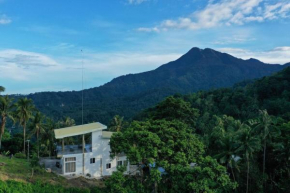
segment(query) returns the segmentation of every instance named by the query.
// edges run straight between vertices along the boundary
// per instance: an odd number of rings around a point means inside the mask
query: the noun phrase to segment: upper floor
[[[58,129],[54,129],[55,137],[58,141],[57,150],[57,157],[63,157],[64,155],[77,154],[94,152],[98,152],[101,154],[110,152],[109,140],[113,133],[113,132],[104,131],[108,127],[100,123],[92,123],[88,124]]]

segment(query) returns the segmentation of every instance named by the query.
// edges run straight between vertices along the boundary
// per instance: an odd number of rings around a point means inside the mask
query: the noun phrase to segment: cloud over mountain
[[[149,32],[153,32],[166,31],[172,29],[183,29],[196,30],[206,28],[211,28],[221,26],[239,25],[243,25],[250,22],[262,22],[282,18],[288,18],[290,10],[290,1],[275,1],[271,4],[269,4],[264,0],[223,0],[218,2],[214,1],[210,1],[205,8],[194,12],[190,15],[186,17],[181,17],[177,19],[170,19],[162,21],[158,26],[151,27],[147,28],[145,27],[141,27],[137,29],[138,31]]]

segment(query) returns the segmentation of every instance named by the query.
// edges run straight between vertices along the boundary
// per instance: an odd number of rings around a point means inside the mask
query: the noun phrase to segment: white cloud
[[[137,31],[144,32],[160,32],[160,30],[156,27],[152,28],[138,28]]]
[[[85,88],[95,87],[105,83],[118,76],[133,73],[138,73],[155,69],[161,65],[179,58],[183,53],[173,52],[156,54],[155,51],[147,52],[138,51],[130,52],[126,51],[106,53],[99,53],[92,51],[85,50],[83,56],[79,53],[72,54],[72,57],[52,57],[39,53],[20,50],[0,50],[0,68],[1,74],[0,81],[4,86],[9,84],[10,89],[9,93],[26,93],[43,91],[74,90],[81,90],[81,67],[83,61],[85,76]],[[289,62],[290,54],[290,47],[285,46],[283,47],[276,47],[267,51],[254,51],[236,48],[221,48],[216,50],[228,53],[236,57],[245,59],[252,58],[256,58],[267,63],[279,63],[283,64]],[[66,46],[66,44],[60,44],[60,46]],[[17,88],[20,84],[22,88]]]
[[[182,55],[177,53],[165,54],[158,54],[139,52],[124,52],[98,53],[94,51],[85,51],[83,56],[79,53],[72,54],[72,57],[51,57],[40,53],[23,51],[23,50],[8,49],[6,50],[0,50],[0,71],[5,73],[1,73],[0,81],[4,85],[13,85],[10,89],[9,93],[26,93],[44,91],[73,90],[73,89],[77,90],[81,89],[81,67],[83,61],[85,76],[86,88],[98,86],[107,82],[118,76],[133,73],[137,73],[154,69],[163,64],[176,59]],[[63,43],[59,47],[65,47],[70,46]],[[16,89],[17,85],[24,85],[20,89]]]
[[[128,0],[129,4],[140,4],[146,1],[149,1],[147,0]]]
[[[178,53],[160,54],[149,53],[135,52],[118,52],[108,53],[84,52],[83,60],[85,68],[85,71],[92,73],[100,73],[103,75],[114,78],[114,77],[131,73],[137,73],[154,69],[165,63],[175,60],[182,55]],[[72,60],[71,58],[67,58],[61,63],[70,63],[69,69],[74,70],[80,70],[81,68],[82,58],[76,58]]]
[[[276,47],[270,50],[264,51],[253,51],[245,49],[235,48],[220,48],[216,50],[218,50],[222,52],[224,52],[240,58],[245,59],[254,58],[266,63],[275,64],[284,64],[290,62],[290,47],[285,46],[283,47]]]
[[[254,41],[257,39],[244,35],[234,35],[230,37],[222,37],[218,39],[211,43],[218,45],[234,44],[238,44]]]
[[[45,55],[37,53],[24,51],[20,50],[10,49],[6,50],[1,50],[0,53],[0,71],[5,73],[0,74],[2,78],[3,77],[10,79],[17,80],[28,80],[39,73],[41,70],[46,71],[50,68],[55,68],[59,66],[59,64],[51,58]]]
[[[0,25],[3,25],[8,24],[12,22],[13,21],[4,14],[2,15],[0,15]]]
[[[186,17],[181,17],[177,19],[171,19],[163,21],[159,25],[152,28],[138,28],[141,29],[147,29],[145,30],[138,30],[146,32],[159,31],[165,31],[171,29],[187,29],[194,30],[206,28],[211,28],[221,26],[239,25],[243,25],[249,22],[263,22],[267,20],[270,20],[289,17],[290,7],[290,3],[286,1],[279,2],[272,4],[268,4],[263,1],[265,0],[223,0],[219,2],[210,1],[204,9],[194,12],[190,15]]]

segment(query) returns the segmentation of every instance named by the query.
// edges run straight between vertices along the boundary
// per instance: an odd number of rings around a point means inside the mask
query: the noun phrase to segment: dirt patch
[[[0,180],[3,181],[12,180],[11,177],[11,176],[4,174],[0,174]],[[13,180],[16,181],[21,182],[25,182],[26,184],[26,181],[20,178],[14,177]]]
[[[74,187],[80,187],[85,188],[100,187],[100,188],[104,187],[104,183],[103,180],[97,179],[99,180],[95,179],[87,179],[83,177],[77,177],[79,178],[70,179],[67,181],[69,186]]]

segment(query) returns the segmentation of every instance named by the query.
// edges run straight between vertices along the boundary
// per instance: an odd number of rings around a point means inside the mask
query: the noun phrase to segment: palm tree
[[[25,147],[26,131],[26,127],[27,123],[32,116],[33,112],[35,109],[34,104],[33,106],[33,101],[30,99],[25,98],[20,98],[16,104],[17,108],[16,109],[16,116],[19,123],[23,128],[23,136],[24,152],[24,154],[26,149]]]
[[[227,136],[221,141],[220,146],[219,154],[215,155],[214,157],[218,159],[218,160],[221,164],[225,164],[227,168],[231,170],[232,176],[234,180],[235,181],[236,181],[234,171],[233,169],[238,166],[237,165],[236,155],[237,145],[234,140],[233,137],[229,136]]]
[[[60,127],[65,128],[66,127],[70,127],[75,125],[75,120],[69,117],[65,117],[65,119],[59,123]]]
[[[114,116],[114,117],[112,121],[110,129],[111,131],[115,131],[120,132],[122,130],[123,126],[123,117],[121,117],[118,115]]]
[[[5,87],[1,86],[0,87],[0,95],[1,93],[1,92],[5,92]]]
[[[31,125],[30,126],[31,131],[30,129],[31,134],[36,135],[37,141],[38,150],[37,155],[39,159],[39,135],[45,132],[44,127],[45,127],[44,122],[44,117],[45,119],[44,115],[43,115],[39,112],[37,112],[34,117]]]
[[[42,135],[42,140],[41,138],[42,144],[44,144],[48,152],[49,156],[50,158],[51,156],[52,151],[53,153],[54,141],[55,143],[54,133],[54,129],[59,127],[57,125],[52,119],[47,118],[46,121],[45,127],[45,131]]]
[[[241,152],[246,160],[247,164],[247,187],[246,192],[248,193],[249,185],[249,177],[250,161],[253,157],[254,152],[256,152],[260,147],[260,142],[259,138],[255,137],[250,126],[245,125],[243,129],[238,132],[238,147],[237,152]]]
[[[1,119],[0,142],[0,148],[1,150],[2,141],[2,137],[4,133],[5,129],[5,127],[7,119],[8,118],[12,119],[14,122],[13,113],[14,105],[13,103],[13,99],[6,96],[4,97],[0,96],[0,111]]]
[[[257,124],[255,128],[258,130],[261,135],[263,143],[263,176],[264,178],[265,171],[266,155],[266,151],[267,141],[271,131],[269,130],[272,128],[272,124],[273,122],[270,116],[268,115],[267,110],[260,110],[260,117]]]
[[[75,124],[75,120],[69,117],[65,117],[64,120],[60,121],[58,125],[62,128],[74,126]],[[75,141],[73,137],[68,137],[64,139],[66,144],[74,144],[75,142]]]

